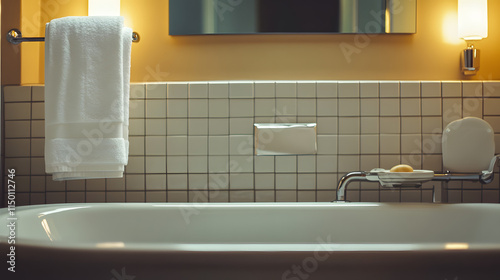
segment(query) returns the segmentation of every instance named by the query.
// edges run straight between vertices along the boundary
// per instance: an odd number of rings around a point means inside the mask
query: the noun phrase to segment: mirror
[[[416,33],[416,0],[277,0],[169,0],[169,35],[197,35],[220,34],[290,34],[313,33],[344,33],[348,34],[363,33]]]

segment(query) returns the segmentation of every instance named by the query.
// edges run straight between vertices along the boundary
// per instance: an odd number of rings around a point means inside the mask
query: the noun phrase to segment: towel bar
[[[45,41],[45,37],[22,37],[22,34],[20,30],[16,29],[12,29],[8,31],[7,36],[7,40],[9,43],[17,45],[23,42],[41,42]],[[132,41],[134,42],[138,42],[140,41],[140,37],[138,33],[133,31],[132,36]]]

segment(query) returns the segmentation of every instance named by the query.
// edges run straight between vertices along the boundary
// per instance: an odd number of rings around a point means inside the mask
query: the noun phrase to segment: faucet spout
[[[370,172],[360,171],[354,171],[356,172],[352,172],[348,173],[341,178],[338,183],[337,188],[336,197],[336,201],[346,201],[346,197],[345,194],[347,185],[351,183],[351,182],[360,181],[378,181],[378,177],[377,175]]]

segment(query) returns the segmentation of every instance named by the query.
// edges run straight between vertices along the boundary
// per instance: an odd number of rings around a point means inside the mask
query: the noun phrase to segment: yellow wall
[[[341,44],[349,44],[356,47],[355,40],[366,38],[359,35],[235,35],[213,36],[168,36],[168,0],[122,0],[122,14],[126,19],[126,24],[141,34],[141,42],[133,45],[132,62],[132,82],[213,80],[316,80],[323,79],[346,80],[455,80],[468,78],[460,73],[459,53],[465,48],[465,42],[456,38],[456,28],[457,0],[417,0],[417,33],[410,35],[375,35],[357,46],[358,53],[352,54],[350,63],[345,57],[340,48]],[[500,43],[500,29],[494,27],[500,26],[500,1],[489,1],[489,37],[476,45],[482,50],[481,71],[471,79],[500,79],[500,52],[497,47]],[[42,13],[52,18],[87,14],[87,0],[24,0],[35,3],[41,1]],[[31,67],[26,67],[27,63],[23,64],[22,83],[43,83],[43,56],[30,62]],[[23,57],[36,56],[36,50],[23,48],[22,53]],[[32,17],[23,13],[23,17]]]

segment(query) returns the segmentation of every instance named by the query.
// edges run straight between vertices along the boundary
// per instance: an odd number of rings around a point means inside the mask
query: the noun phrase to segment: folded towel
[[[53,173],[53,180],[63,180],[101,178],[115,178],[123,176],[124,168],[128,161],[128,118],[131,44],[132,30],[123,26],[123,17],[97,17],[69,17],[52,20],[46,27],[45,68],[45,161],[47,173]]]

